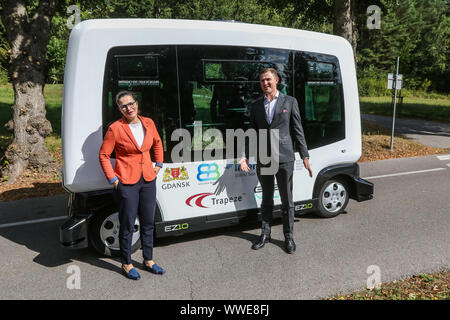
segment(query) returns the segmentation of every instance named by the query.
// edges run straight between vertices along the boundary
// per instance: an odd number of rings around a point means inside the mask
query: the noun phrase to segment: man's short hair
[[[127,96],[131,96],[135,102],[136,100],[137,102],[137,97],[135,93],[130,91],[125,90],[118,92],[116,96],[116,103],[119,108],[119,101],[122,97]]]
[[[261,75],[266,73],[268,72],[272,73],[272,74],[276,79],[280,79],[279,78],[278,74],[275,68],[269,67],[267,68],[262,69],[259,75],[260,78],[261,76]]]

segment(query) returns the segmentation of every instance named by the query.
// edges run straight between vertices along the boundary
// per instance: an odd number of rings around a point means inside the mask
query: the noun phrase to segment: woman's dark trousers
[[[121,253],[121,260],[122,264],[131,264],[131,247],[136,217],[139,216],[140,235],[144,260],[153,260],[154,215],[156,202],[156,179],[146,182],[142,177],[136,184],[130,185],[119,183],[117,192],[119,203],[119,220],[120,224],[119,235],[119,241]]]

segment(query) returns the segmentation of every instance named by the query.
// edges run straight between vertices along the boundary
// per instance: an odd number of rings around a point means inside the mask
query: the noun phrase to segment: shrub
[[[392,95],[392,91],[388,89],[387,88],[387,79],[365,78],[360,78],[358,81],[359,95],[362,96],[388,96]]]

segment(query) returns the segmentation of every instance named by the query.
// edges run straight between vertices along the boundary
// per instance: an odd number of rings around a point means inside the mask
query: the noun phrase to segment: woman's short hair
[[[131,96],[135,102],[136,100],[137,102],[137,97],[134,92],[125,90],[118,92],[116,96],[116,103],[119,108],[119,101],[122,97],[127,96]]]

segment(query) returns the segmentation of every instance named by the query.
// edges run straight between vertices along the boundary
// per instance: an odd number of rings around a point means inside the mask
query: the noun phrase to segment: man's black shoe
[[[258,241],[257,241],[252,245],[252,249],[255,250],[257,250],[263,247],[265,247],[264,246],[266,242],[270,242],[271,239],[270,236],[265,235],[261,235]]]
[[[291,254],[295,252],[296,248],[296,245],[293,239],[287,238],[289,239],[285,239],[285,246],[287,253]]]

